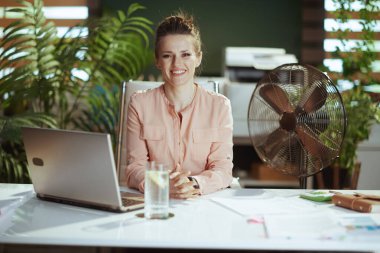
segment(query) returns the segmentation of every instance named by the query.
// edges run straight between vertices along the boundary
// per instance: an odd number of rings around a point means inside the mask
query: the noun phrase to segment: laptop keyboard
[[[131,206],[136,204],[140,204],[144,202],[140,200],[138,200],[127,198],[122,198],[122,202],[123,206]]]

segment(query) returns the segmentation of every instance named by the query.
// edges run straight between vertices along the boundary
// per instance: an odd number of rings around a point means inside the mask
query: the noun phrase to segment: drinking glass
[[[144,216],[148,219],[164,219],[168,218],[169,214],[169,173],[166,165],[152,161],[147,163],[145,174],[145,186],[144,199],[145,203],[144,212]]]

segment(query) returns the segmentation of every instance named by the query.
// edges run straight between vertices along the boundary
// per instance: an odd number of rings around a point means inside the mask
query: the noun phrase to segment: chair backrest
[[[119,186],[126,186],[125,175],[125,171],[127,164],[126,132],[127,120],[127,111],[131,95],[137,91],[142,90],[152,89],[159,86],[164,82],[140,81],[123,81],[121,85],[120,94],[120,99],[119,120],[118,125],[116,158],[117,174],[119,178]],[[198,84],[206,89],[211,91],[218,92],[218,82],[214,81],[209,81],[205,82],[199,82]]]
[[[117,142],[116,163],[117,173],[119,181],[119,186],[126,186],[125,175],[125,171],[127,164],[127,156],[126,140],[127,118],[127,112],[130,99],[132,94],[139,90],[145,90],[155,88],[161,85],[161,82],[139,81],[128,81],[130,82],[123,81],[121,85],[120,92],[119,117]]]

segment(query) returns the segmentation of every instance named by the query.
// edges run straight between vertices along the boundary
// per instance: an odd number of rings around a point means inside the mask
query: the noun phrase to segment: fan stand
[[[303,177],[299,177],[299,182],[301,190],[302,189],[307,189],[307,177],[305,176],[301,176]]]
[[[305,172],[306,165],[304,157],[304,153],[301,149],[300,153],[301,157],[300,160],[301,160],[299,164],[299,174],[302,175],[308,175]],[[299,179],[300,188],[302,189],[306,189],[307,187],[307,176],[300,176]]]

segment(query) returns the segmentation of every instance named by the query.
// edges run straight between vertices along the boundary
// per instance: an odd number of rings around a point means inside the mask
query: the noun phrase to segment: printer
[[[241,82],[257,83],[265,73],[283,64],[292,63],[298,63],[297,58],[292,54],[286,54],[285,49],[279,48],[246,47],[226,47],[224,53],[224,76],[232,82],[236,82],[243,83]]]
[[[224,86],[224,94],[230,99],[234,124],[234,140],[235,144],[246,145],[250,145],[248,126],[247,120],[248,118],[248,110],[250,99],[258,81],[269,71],[281,65],[289,63],[297,63],[297,60],[295,56],[291,54],[286,54],[285,49],[277,48],[245,47],[226,47],[224,53],[224,76],[229,84]]]

